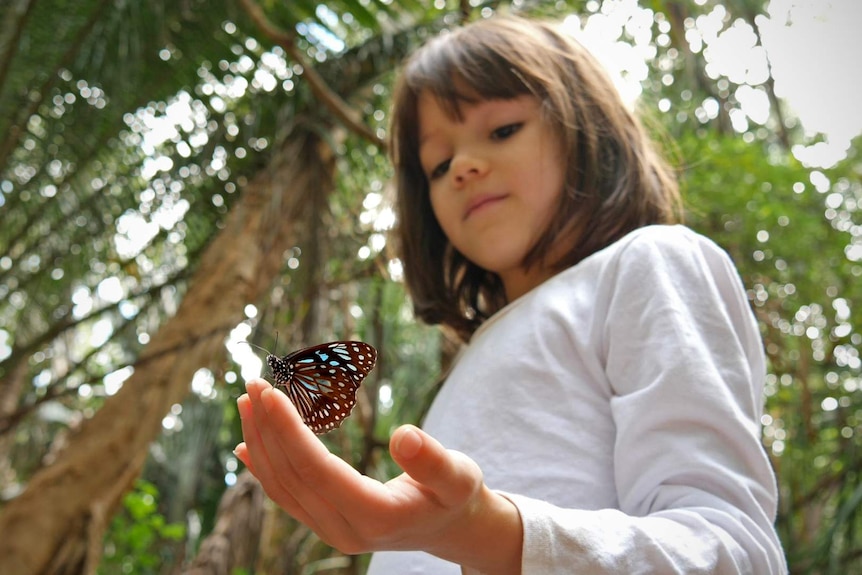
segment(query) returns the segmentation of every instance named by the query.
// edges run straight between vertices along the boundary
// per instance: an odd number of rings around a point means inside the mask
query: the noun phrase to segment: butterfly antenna
[[[268,350],[251,342],[244,340],[242,340],[237,343],[244,343],[261,350],[268,354],[268,355],[272,355],[272,353]]]

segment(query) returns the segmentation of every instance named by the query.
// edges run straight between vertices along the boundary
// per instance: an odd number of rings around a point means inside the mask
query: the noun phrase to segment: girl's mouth
[[[467,209],[465,211],[463,219],[466,220],[477,212],[506,198],[508,196],[504,194],[485,194],[483,195],[479,195],[471,199],[467,205]]]

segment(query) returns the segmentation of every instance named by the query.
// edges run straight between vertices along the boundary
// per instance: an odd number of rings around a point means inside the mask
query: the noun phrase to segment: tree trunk
[[[297,223],[303,223],[303,214],[315,194],[327,194],[333,180],[334,156],[317,135],[296,127],[270,165],[246,186],[242,195],[203,256],[175,316],[164,323],[134,365],[134,372],[117,394],[109,398],[93,418],[85,422],[53,464],[34,475],[24,492],[0,512],[0,573],[11,575],[38,574],[92,574],[101,558],[104,532],[121,498],[141,472],[151,442],[161,433],[161,420],[173,404],[181,402],[190,390],[190,380],[197,369],[217,363],[224,352],[224,336],[243,319],[243,306],[258,301],[277,278],[283,264],[283,252],[294,244]]]
[[[247,470],[238,475],[237,483],[226,491],[219,505],[214,529],[203,541],[196,557],[185,575],[229,575],[239,569],[243,569],[248,573],[254,573],[260,539],[263,527],[265,494],[257,479]]]

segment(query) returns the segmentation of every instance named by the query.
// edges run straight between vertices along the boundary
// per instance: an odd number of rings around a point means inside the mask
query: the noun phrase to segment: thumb
[[[439,502],[445,507],[455,507],[462,505],[479,492],[483,482],[482,472],[474,461],[462,453],[452,450],[448,450],[438,441],[417,427],[410,425],[405,425],[398,428],[393,434],[390,441],[390,452],[396,463],[415,481],[434,493]]]

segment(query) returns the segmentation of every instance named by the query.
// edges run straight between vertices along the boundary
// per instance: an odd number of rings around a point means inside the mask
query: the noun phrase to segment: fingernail
[[[397,442],[396,448],[399,454],[405,458],[411,458],[417,455],[422,446],[423,442],[422,438],[415,428],[410,427],[401,432]]]
[[[247,394],[242,394],[237,400],[237,408],[241,419],[246,419],[250,413],[249,411],[250,407],[249,403],[250,399]]]
[[[275,398],[273,396],[274,390],[271,388],[267,388],[261,392],[260,399],[265,411],[269,414],[274,405]]]

